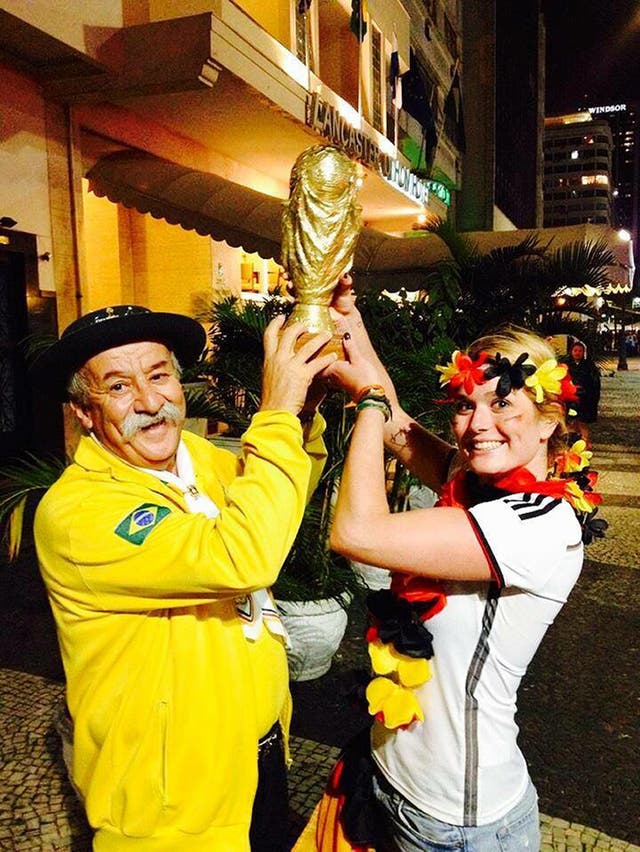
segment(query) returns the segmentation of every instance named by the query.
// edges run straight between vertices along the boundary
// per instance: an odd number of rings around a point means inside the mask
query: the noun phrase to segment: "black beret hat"
[[[162,343],[175,354],[181,366],[189,366],[195,362],[205,347],[206,334],[202,326],[196,320],[181,314],[154,312],[144,307],[133,305],[118,305],[103,308],[85,315],[71,323],[64,331],[59,340],[41,354],[33,363],[34,378],[58,399],[64,400],[68,397],[66,387],[71,376],[92,357],[106,350],[129,343],[147,341]]]

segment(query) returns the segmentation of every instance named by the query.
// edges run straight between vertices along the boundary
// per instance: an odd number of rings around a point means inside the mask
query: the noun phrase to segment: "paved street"
[[[638,794],[638,656],[640,533],[640,361],[631,361],[629,372],[604,377],[600,422],[593,428],[595,459],[605,500],[602,514],[611,523],[608,538],[591,546],[581,584],[558,625],[554,625],[523,688],[522,735],[541,799],[543,850],[624,850],[640,852],[640,798]],[[0,851],[11,852],[67,850],[86,852],[90,847],[89,833],[79,805],[65,775],[54,720],[64,690],[49,614],[29,552],[16,566],[0,565],[0,634],[3,638],[0,650]],[[339,696],[340,682],[363,647],[358,625],[350,628],[330,673],[314,683],[294,685],[295,710],[292,741],[291,806],[291,841],[302,830],[320,796],[327,775],[343,743],[362,720],[348,718],[349,709]],[[580,644],[575,654],[561,627],[562,623],[581,627]],[[589,647],[601,648],[590,639],[598,631],[608,633],[610,641],[596,661]]]

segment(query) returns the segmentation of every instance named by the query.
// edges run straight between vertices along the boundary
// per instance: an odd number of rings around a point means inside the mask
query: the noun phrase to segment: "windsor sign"
[[[626,111],[627,107],[626,104],[614,104],[612,105],[602,106],[588,107],[588,111],[592,114],[605,114]]]
[[[392,185],[411,198],[426,206],[428,202],[430,190],[448,206],[450,202],[450,195],[446,187],[434,181],[426,181],[418,177],[395,159],[382,152],[376,142],[360,130],[356,129],[339,113],[335,107],[322,100],[317,94],[307,96],[306,109],[306,124],[334,144],[344,149],[347,154],[364,165],[377,171]]]

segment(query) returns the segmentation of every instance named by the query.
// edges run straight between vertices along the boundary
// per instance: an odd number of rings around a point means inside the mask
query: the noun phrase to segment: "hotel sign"
[[[588,107],[588,111],[592,114],[605,114],[626,111],[628,105],[624,104],[616,104],[612,105],[591,107]]]
[[[335,107],[322,100],[317,94],[307,96],[306,111],[306,122],[308,126],[326,138],[335,145],[344,149],[347,154],[364,165],[378,172],[385,180],[411,198],[426,206],[428,202],[430,190],[448,206],[450,202],[450,195],[446,187],[434,181],[426,181],[418,177],[395,159],[382,152],[376,142],[360,130],[356,129],[339,113]]]

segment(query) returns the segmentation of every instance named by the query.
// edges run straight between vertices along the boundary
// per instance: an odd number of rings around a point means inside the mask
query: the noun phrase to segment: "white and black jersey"
[[[517,744],[516,697],[520,681],[546,631],[565,602],[581,571],[583,556],[580,525],[570,504],[545,495],[519,493],[482,503],[468,510],[469,518],[484,549],[496,580],[491,583],[443,582],[448,599],[445,608],[426,623],[433,636],[432,679],[416,690],[426,720],[393,732],[376,723],[373,732],[374,758],[390,782],[409,800],[431,816],[454,825],[482,825],[499,819],[521,799],[528,782],[527,766]]]

